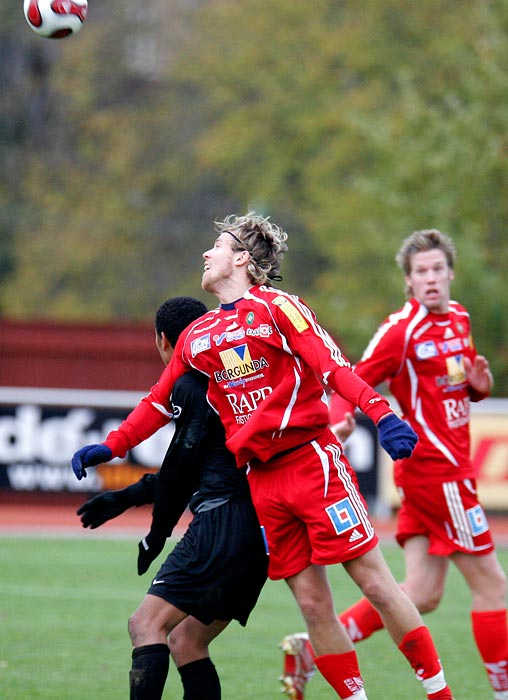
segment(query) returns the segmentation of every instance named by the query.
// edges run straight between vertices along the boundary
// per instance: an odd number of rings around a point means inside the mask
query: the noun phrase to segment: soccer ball
[[[26,20],[33,31],[41,36],[56,39],[64,38],[79,32],[87,16],[88,6],[87,0],[24,0],[24,12]]]

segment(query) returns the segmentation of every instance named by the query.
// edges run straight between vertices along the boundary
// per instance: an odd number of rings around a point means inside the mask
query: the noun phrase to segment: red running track
[[[94,533],[116,537],[134,537],[143,536],[149,529],[151,517],[151,509],[149,505],[130,509],[117,518],[105,524],[95,531],[84,530],[75,510],[87,500],[87,495],[70,494],[66,496],[46,494],[14,494],[0,491],[0,535],[78,536]],[[508,515],[489,514],[489,520],[496,544],[500,546],[508,546]],[[395,528],[395,518],[373,518],[373,523],[381,539],[387,541],[393,539]],[[190,520],[190,513],[186,512],[175,530],[175,535],[180,536],[184,531]]]

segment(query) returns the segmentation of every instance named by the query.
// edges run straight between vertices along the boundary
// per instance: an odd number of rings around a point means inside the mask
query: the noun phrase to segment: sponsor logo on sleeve
[[[285,297],[281,296],[277,296],[272,302],[275,306],[276,304],[286,316],[299,333],[310,327],[307,322],[298,309]]]

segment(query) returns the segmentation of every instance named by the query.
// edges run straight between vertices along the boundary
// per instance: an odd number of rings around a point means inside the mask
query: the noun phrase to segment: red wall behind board
[[[0,320],[0,386],[142,391],[148,390],[158,379],[163,366],[155,345],[153,324],[145,323],[68,323]]]

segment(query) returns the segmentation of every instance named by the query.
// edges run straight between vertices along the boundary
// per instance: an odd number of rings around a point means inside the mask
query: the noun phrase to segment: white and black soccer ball
[[[48,38],[58,39],[67,37],[80,31],[87,16],[88,8],[88,0],[24,0],[24,12],[27,22],[32,30],[39,35]]]

